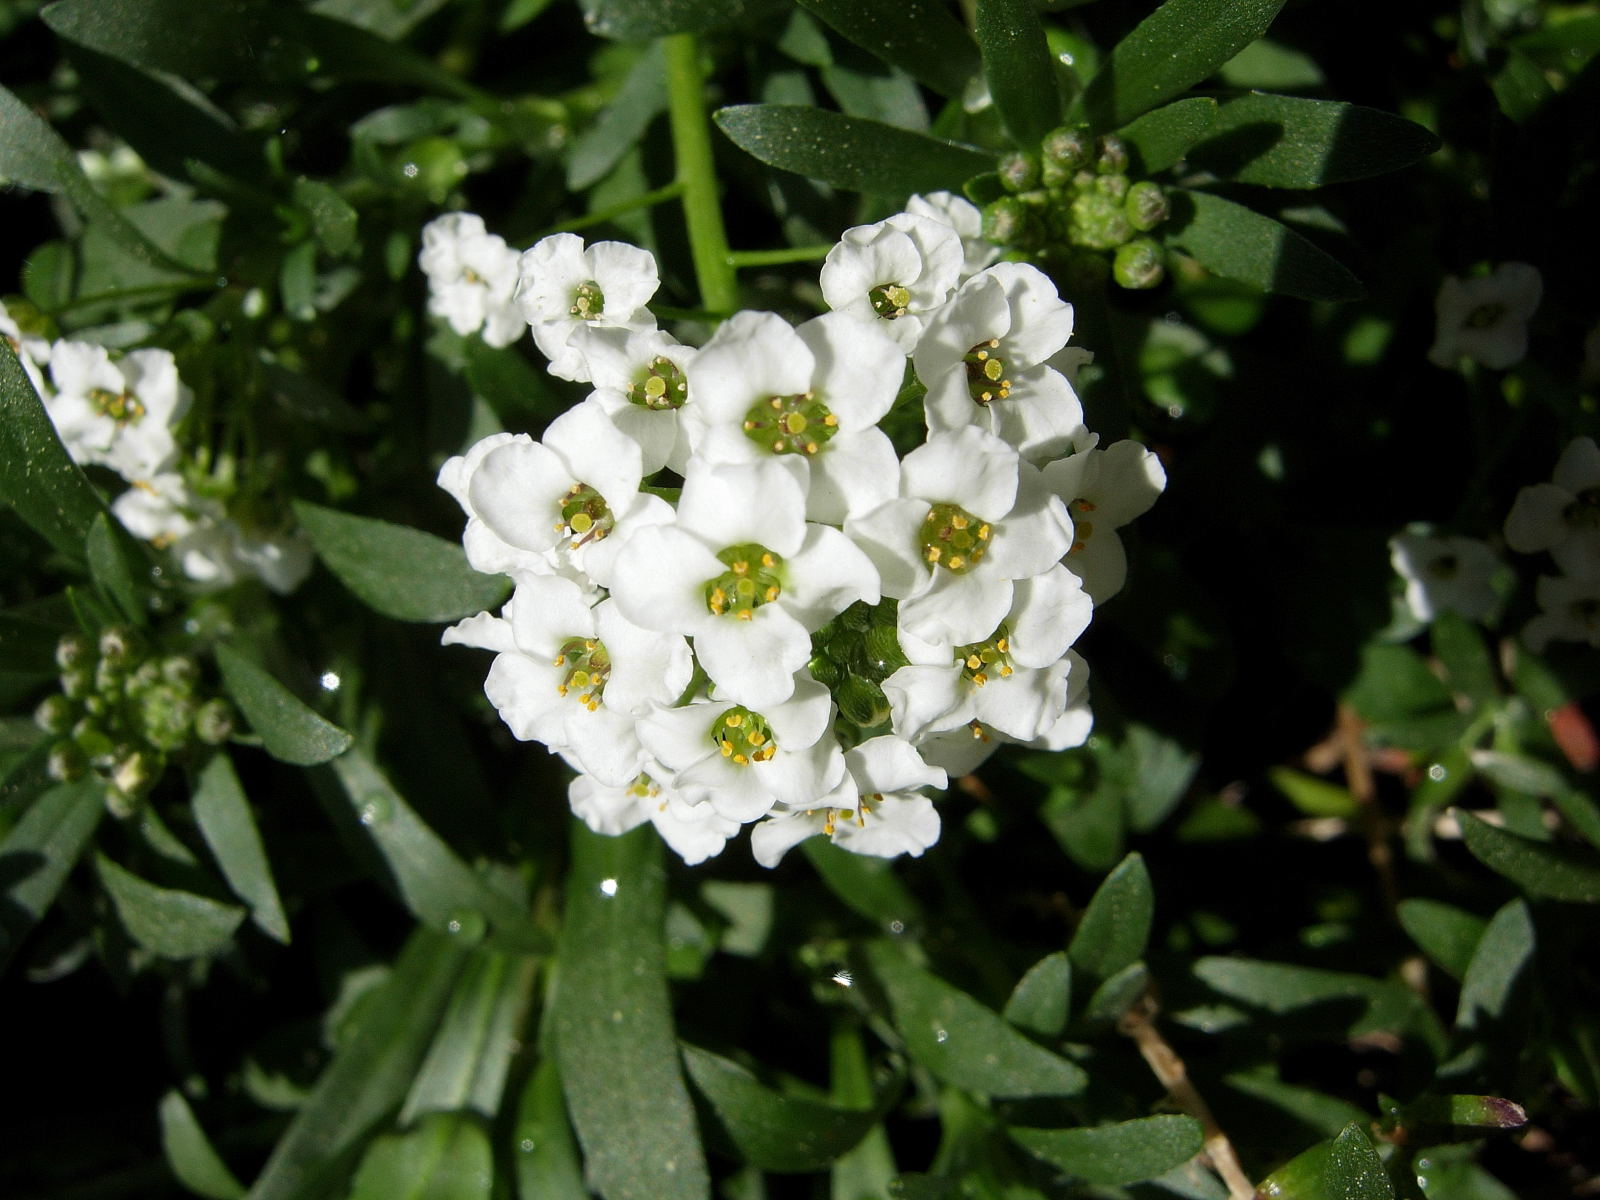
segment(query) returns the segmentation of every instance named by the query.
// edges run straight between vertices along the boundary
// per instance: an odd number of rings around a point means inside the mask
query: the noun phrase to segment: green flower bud
[[[135,749],[117,759],[112,766],[111,778],[114,789],[130,799],[137,799],[149,791],[159,777],[163,765],[159,756],[147,750]]]
[[[1060,171],[1066,172],[1068,176],[1088,163],[1090,157],[1092,145],[1087,126],[1061,126],[1046,135],[1041,146],[1044,163],[1052,165]]]
[[[1123,212],[1121,202],[1093,191],[1080,193],[1071,204],[1070,238],[1071,244],[1092,249],[1108,250],[1116,248],[1132,236],[1133,229]]]
[[[50,778],[58,782],[73,782],[82,777],[88,769],[88,759],[74,742],[68,740],[63,740],[53,745],[49,750],[47,762],[47,771]]]
[[[197,706],[190,691],[163,684],[151,688],[141,697],[137,715],[140,727],[146,740],[157,749],[168,752],[176,750],[187,744],[197,712]]]
[[[37,707],[34,714],[35,724],[43,731],[53,734],[64,734],[70,729],[77,716],[77,707],[64,695],[57,693],[46,697]]]
[[[874,609],[860,600],[847,607],[837,618],[844,627],[859,633],[869,631],[874,625]]]
[[[884,723],[890,715],[887,701],[880,687],[869,680],[856,676],[849,676],[834,692],[834,697],[840,713],[846,719],[863,728],[869,728]]]
[[[126,626],[114,625],[106,628],[102,631],[99,640],[99,651],[102,662],[124,667],[131,663],[137,652],[134,630]]]
[[[1095,189],[1102,195],[1118,200],[1124,199],[1129,190],[1129,182],[1126,176],[1121,174],[1099,176],[1095,182]]]
[[[63,671],[72,671],[89,665],[92,655],[92,648],[88,638],[81,634],[73,633],[65,635],[58,641],[55,656],[58,667]]]
[[[1160,186],[1150,181],[1142,181],[1129,188],[1124,204],[1124,211],[1134,228],[1142,232],[1148,232],[1166,220],[1170,212],[1170,205],[1164,192]]]
[[[1077,173],[1075,169],[1058,164],[1049,159],[1044,159],[1041,166],[1040,182],[1043,187],[1053,193],[1060,193],[1071,189]]]
[[[808,669],[812,677],[831,691],[839,686],[847,676],[842,666],[824,655],[818,654],[812,658],[808,664]]]
[[[1030,209],[1016,197],[1006,196],[993,201],[983,211],[982,233],[986,240],[1001,246],[1016,246],[1025,244],[1030,238],[1031,228]]]
[[[1114,135],[1105,135],[1098,141],[1098,156],[1095,166],[1097,172],[1104,175],[1125,174],[1129,164],[1129,154],[1126,144],[1119,138]]]
[[[1117,249],[1113,265],[1113,275],[1119,285],[1131,289],[1146,289],[1156,287],[1164,277],[1164,257],[1161,248],[1153,239],[1142,237],[1128,242]]]
[[[1038,186],[1041,172],[1039,159],[1036,155],[1015,151],[1005,155],[1000,159],[997,170],[1002,185],[1008,192],[1017,193],[1032,190]]]
[[[191,691],[199,679],[199,667],[195,660],[187,656],[173,655],[162,659],[159,664],[160,676],[169,683]]]
[[[67,698],[75,700],[83,700],[94,692],[95,672],[91,665],[79,664],[64,670],[59,677],[61,691]]]
[[[237,726],[236,716],[230,702],[220,698],[215,698],[202,704],[194,714],[193,725],[195,736],[208,745],[218,745],[228,740],[234,733]]]
[[[121,790],[114,783],[107,786],[104,796],[105,805],[109,814],[117,820],[126,821],[137,815],[139,808],[139,797]]]
[[[872,667],[886,676],[909,663],[899,643],[895,625],[879,625],[868,631],[865,640],[865,649],[867,658]]]

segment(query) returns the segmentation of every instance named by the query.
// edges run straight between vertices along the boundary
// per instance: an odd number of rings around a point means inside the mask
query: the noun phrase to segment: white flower
[[[1436,366],[1453,369],[1464,357],[1492,369],[1506,369],[1522,360],[1527,350],[1527,326],[1542,297],[1542,278],[1538,270],[1525,262],[1501,263],[1489,276],[1464,279],[1450,275],[1442,282],[1436,298],[1437,324],[1434,342],[1427,355]]]
[[[690,451],[681,411],[690,398],[686,371],[699,351],[681,344],[659,328],[642,329],[584,326],[574,332],[567,348],[583,360],[584,373],[596,387],[592,397],[623,432],[640,445],[644,475],[650,475],[665,465],[682,475]]]
[[[1026,744],[1034,748],[1055,751],[1081,746],[1086,742],[1093,728],[1093,715],[1088,702],[1089,667],[1086,661],[1075,651],[1069,650],[1065,656],[1069,666],[1064,710],[1049,730]]]
[[[131,481],[151,478],[169,467],[178,454],[172,426],[185,414],[193,394],[179,379],[173,354],[161,349],[136,350],[114,361],[103,346],[61,339],[52,348],[50,366],[56,394],[45,398],[46,406],[60,436],[75,460],[106,464]]]
[[[1536,653],[1543,653],[1551,640],[1587,642],[1591,647],[1600,649],[1600,576],[1578,577],[1541,577],[1535,587],[1541,613],[1529,621],[1523,632],[1523,638]]]
[[[956,432],[934,434],[902,461],[898,498],[846,523],[846,532],[878,566],[884,594],[899,599],[899,628],[922,641],[953,648],[988,637],[1012,607],[1015,582],[1047,571],[1071,546],[1072,522],[1059,498],[1050,494],[1037,470],[1019,459],[1016,451],[993,435],[971,425]]]
[[[281,595],[293,591],[309,574],[314,558],[308,537],[300,530],[248,533],[227,516],[220,502],[195,493],[178,473],[164,472],[136,482],[112,503],[112,512],[131,533],[169,554],[190,581],[212,588],[229,586],[244,576],[254,576]]]
[[[468,213],[450,213],[437,218],[423,228],[419,263],[429,283],[428,312],[445,319],[456,333],[466,336],[481,331],[484,342],[501,348],[511,344],[527,330],[527,323],[513,298],[518,280],[520,255],[498,236],[488,232],[481,217]]]
[[[902,212],[871,225],[848,228],[829,253],[820,271],[820,286],[830,309],[845,313],[889,335],[904,353],[914,349],[929,314],[943,305],[957,285],[964,254],[959,235],[948,225],[930,218]]]
[[[886,858],[906,854],[919,857],[940,835],[940,818],[932,802],[916,789],[946,787],[946,772],[928,765],[906,739],[886,734],[866,741],[843,754],[851,786],[828,805],[815,804],[774,813],[755,826],[750,837],[755,860],[767,867],[775,867],[789,848],[810,837],[821,833],[851,852]]]
[[[1552,482],[1522,488],[1506,520],[1504,532],[1508,546],[1522,554],[1548,550],[1565,572],[1572,574],[1589,574],[1600,570],[1600,449],[1591,437],[1579,437],[1568,444],[1557,463]]]
[[[1440,612],[1451,611],[1473,620],[1485,620],[1496,607],[1497,597],[1491,582],[1501,563],[1485,541],[1457,536],[1433,536],[1416,530],[1394,536],[1390,542],[1392,566],[1405,581],[1405,603],[1417,621],[1432,621]]]
[[[1036,461],[1058,455],[1084,433],[1082,409],[1065,376],[1045,364],[1065,346],[1073,329],[1073,308],[1060,299],[1049,276],[1028,264],[1001,263],[964,283],[947,305],[930,319],[913,356],[918,375],[928,390],[924,402],[929,433],[955,430],[976,424],[1015,446],[1026,458]]]
[[[856,600],[878,602],[878,580],[870,560],[837,529],[805,521],[804,494],[794,475],[778,462],[712,465],[695,458],[690,464],[674,522],[642,527],[632,534],[619,550],[612,584],[613,598],[631,620],[647,628],[693,637],[697,659],[721,694],[758,708],[788,697],[795,675],[812,656],[810,634]]]
[[[1103,603],[1121,590],[1127,575],[1126,554],[1115,530],[1147,511],[1165,489],[1166,473],[1155,453],[1136,441],[1122,440],[1103,450],[1097,448],[1098,435],[1088,435],[1075,455],[1049,463],[1042,470],[1048,488],[1065,502],[1075,524],[1073,542],[1064,564],[1079,577],[1096,604]]]
[[[549,236],[521,254],[516,299],[540,350],[551,360],[550,372],[561,378],[581,380],[585,377],[582,357],[567,347],[575,330],[584,325],[642,328],[654,327],[654,319],[645,306],[660,285],[655,259],[645,250],[620,242],[600,242],[586,249],[581,238],[569,232]]]
[[[964,256],[960,277],[963,281],[987,268],[999,257],[1000,249],[982,237],[982,216],[979,209],[963,197],[946,190],[925,195],[912,195],[906,203],[906,212],[936,220],[952,228],[961,239]]]
[[[905,356],[886,335],[842,313],[827,313],[795,328],[773,313],[741,312],[723,324],[689,367],[691,441],[696,455],[714,463],[751,463],[780,459],[794,465],[807,489],[806,513],[810,519],[837,524],[892,497],[897,461],[892,444],[876,423],[890,410],[904,376]]]
[[[233,557],[243,570],[259,579],[272,591],[285,595],[291,593],[309,576],[314,560],[314,553],[309,539],[302,529],[250,531],[231,522]]]
[[[717,854],[740,828],[740,822],[720,815],[711,804],[691,804],[674,790],[662,786],[647,770],[625,786],[608,786],[585,774],[578,775],[569,786],[569,801],[574,813],[596,832],[613,837],[649,820],[663,839],[691,867]]]

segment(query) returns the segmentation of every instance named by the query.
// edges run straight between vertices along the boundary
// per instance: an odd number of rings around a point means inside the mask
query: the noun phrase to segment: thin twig
[[[1347,788],[1358,805],[1368,846],[1368,858],[1378,878],[1388,910],[1392,915],[1396,912],[1400,894],[1385,819],[1378,805],[1373,768],[1363,739],[1364,722],[1350,705],[1340,703],[1337,714],[1337,736],[1341,747]]]

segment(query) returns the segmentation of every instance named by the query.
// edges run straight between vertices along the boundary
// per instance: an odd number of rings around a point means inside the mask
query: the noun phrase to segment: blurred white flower
[[[1506,520],[1504,531],[1508,546],[1521,553],[1550,552],[1564,572],[1578,576],[1600,572],[1600,449],[1591,437],[1579,437],[1567,445],[1557,463],[1552,480],[1521,489]]]
[[[1541,577],[1536,586],[1537,599],[1542,612],[1529,621],[1523,632],[1523,638],[1532,650],[1541,654],[1552,640],[1584,642],[1600,650],[1600,576],[1578,577]]]
[[[449,213],[435,219],[423,228],[419,263],[429,283],[428,312],[445,319],[456,333],[466,336],[480,331],[486,343],[499,347],[510,345],[527,330],[527,322],[513,299],[519,275],[519,254],[500,237],[488,232],[481,217],[470,213]]]
[[[173,428],[187,410],[193,393],[179,379],[173,354],[161,349],[136,350],[114,360],[104,346],[62,339],[54,344],[50,357],[50,373],[56,391],[44,398],[46,407],[65,445],[76,460],[107,465],[130,481],[148,479],[170,468],[178,453]]]
[[[1447,610],[1476,621],[1487,620],[1499,601],[1492,582],[1502,564],[1485,541],[1459,536],[1436,536],[1418,531],[1407,531],[1390,539],[1391,564],[1405,582],[1405,604],[1416,620],[1428,622]]]
[[[1463,357],[1493,369],[1505,369],[1522,360],[1527,349],[1527,324],[1540,303],[1543,280],[1538,270],[1525,262],[1501,263],[1490,275],[1465,279],[1451,276],[1443,280],[1436,298],[1437,325],[1435,339],[1427,357],[1434,365],[1454,369]]]

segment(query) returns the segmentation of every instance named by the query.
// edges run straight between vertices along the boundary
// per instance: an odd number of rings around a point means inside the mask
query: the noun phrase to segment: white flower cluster
[[[877,224],[848,230],[822,266],[821,287],[832,311],[796,326],[771,312],[737,312],[697,350],[661,331],[647,306],[658,285],[655,261],[639,248],[554,234],[521,255],[515,302],[555,375],[592,384],[591,396],[553,422],[541,437],[496,433],[444,464],[438,479],[467,513],[464,546],[476,569],[510,575],[516,590],[503,610],[462,620],[443,639],[495,651],[484,689],[516,737],[541,741],[580,773],[569,789],[573,810],[598,832],[618,833],[649,820],[688,863],[715,855],[746,824],[756,860],[771,867],[796,843],[818,833],[855,852],[918,855],[939,837],[940,818],[928,795],[1008,741],[1055,749],[1081,743],[1089,732],[1085,664],[1071,649],[1098,602],[1121,587],[1126,567],[1115,529],[1153,504],[1166,480],[1156,456],[1131,441],[1099,449],[1067,376],[1085,356],[1067,347],[1074,314],[1042,271],[1016,263],[986,265],[971,205],[945,194]],[[431,225],[426,254],[439,262],[465,256],[449,241],[481,239],[481,223],[458,217]],[[884,427],[911,429],[919,443],[902,456]],[[487,296],[449,311],[494,307]]]
[[[1507,518],[1504,531],[1508,546],[1521,553],[1549,552],[1561,574],[1539,578],[1535,595],[1542,611],[1526,625],[1522,636],[1535,651],[1542,653],[1551,640],[1580,641],[1600,649],[1600,450],[1590,436],[1573,440],[1560,455],[1551,481],[1522,488]]]
[[[163,349],[140,349],[116,355],[96,343],[66,339],[49,340],[24,333],[0,302],[0,333],[10,342],[71,457],[79,463],[105,465],[131,486],[112,502],[111,510],[130,532],[170,553],[187,578],[202,585],[223,586],[253,576],[280,592],[292,591],[308,574],[313,556],[304,535],[248,531],[227,516],[220,502],[196,493],[185,479],[174,429],[192,404],[192,393],[179,377],[174,355]]]

